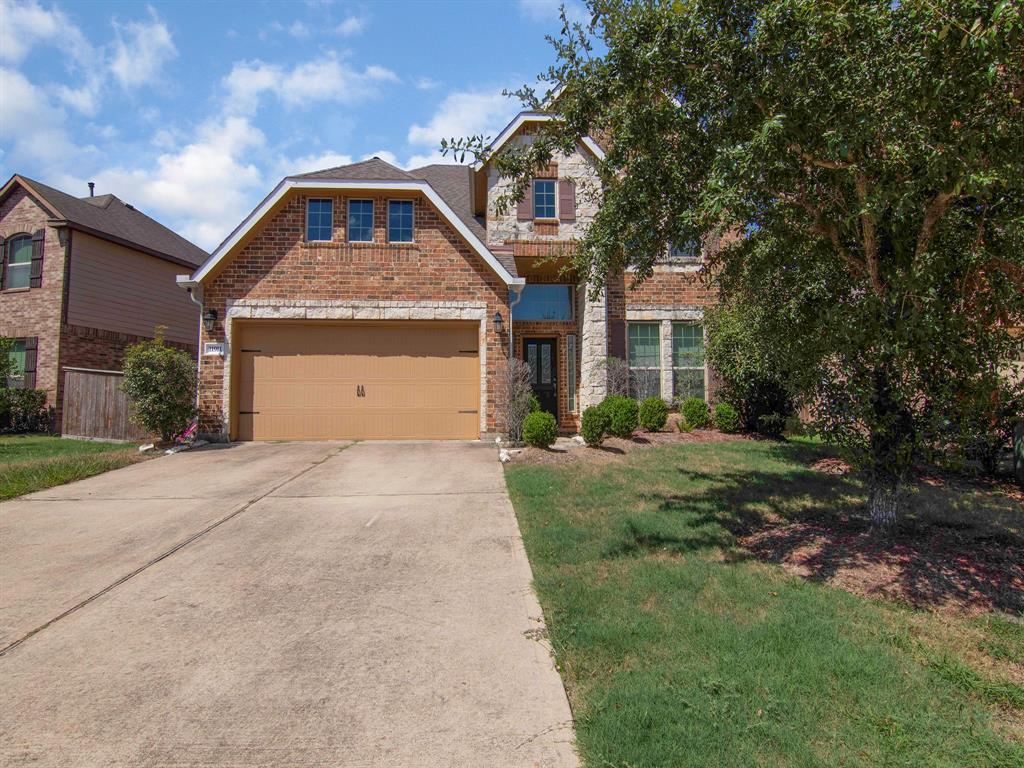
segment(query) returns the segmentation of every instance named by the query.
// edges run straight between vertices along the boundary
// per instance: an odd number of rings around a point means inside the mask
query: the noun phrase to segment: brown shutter
[[[609,320],[609,356],[622,359],[626,359],[626,322],[623,320]]]
[[[29,337],[25,339],[25,360],[23,386],[26,389],[35,389],[36,383],[37,351],[38,346],[37,337]]]
[[[531,181],[524,196],[519,201],[517,207],[517,221],[524,221],[533,220],[533,185]]]
[[[559,201],[558,199],[559,219],[562,221],[575,221],[576,217],[575,192],[575,184],[572,180],[564,179],[558,181]]]
[[[6,240],[0,237],[0,291],[5,287],[7,254]]]
[[[39,229],[33,234],[32,241],[32,257],[30,271],[30,288],[41,288],[42,278],[43,257],[44,245],[44,229]]]

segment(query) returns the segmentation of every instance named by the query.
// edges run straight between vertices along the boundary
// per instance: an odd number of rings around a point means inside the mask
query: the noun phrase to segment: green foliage
[[[707,404],[703,399],[696,397],[689,397],[683,401],[680,407],[680,412],[682,417],[681,422],[691,429],[706,427],[710,420],[710,410]]]
[[[195,415],[196,365],[190,355],[182,350],[166,346],[161,331],[155,338],[129,347],[124,354],[124,379],[122,388],[134,406],[136,423],[151,433],[160,435],[162,440],[168,441],[186,429]]]
[[[592,406],[585,409],[581,416],[581,435],[588,446],[596,447],[601,445],[605,435],[610,428],[610,418],[606,410],[599,406]]]
[[[523,423],[523,439],[529,445],[541,448],[546,448],[553,444],[557,437],[557,427],[555,418],[552,414],[541,411],[535,411],[527,415]]]
[[[760,416],[757,422],[756,431],[766,436],[771,437],[778,438],[782,436],[786,430],[789,419],[779,413],[767,413]]]
[[[28,389],[0,388],[0,432],[15,433],[40,432],[49,431],[50,416],[46,404],[46,392],[42,390]]]
[[[544,79],[561,90],[552,108],[561,119],[544,123],[530,144],[505,149],[491,160],[498,173],[512,180],[498,206],[506,209],[522,196],[534,171],[587,135],[607,137],[608,151],[598,166],[604,201],[573,255],[575,272],[599,292],[605,276],[630,264],[639,280],[647,278],[670,242],[718,242],[707,269],[727,302],[743,301],[793,323],[771,340],[779,344],[817,406],[816,431],[841,447],[871,478],[877,523],[890,523],[898,510],[898,489],[909,469],[953,415],[993,353],[1012,360],[1011,328],[1024,326],[1024,127],[1020,116],[1024,79],[1024,5],[1003,0],[832,3],[804,0],[728,3],[712,0],[663,3],[593,0],[589,26],[566,24],[554,44],[556,60]],[[483,136],[445,144],[445,149],[488,156]],[[519,94],[532,108],[543,108],[542,98],[525,88]]]
[[[72,440],[40,435],[0,436],[0,501],[84,478],[133,463],[141,458],[135,446],[97,441]]]
[[[0,336],[0,390],[6,389],[8,380],[13,372],[13,362],[10,355],[13,345],[13,339]]]
[[[741,426],[741,421],[739,413],[736,408],[726,402],[721,402],[715,405],[712,416],[715,427],[720,431],[726,433],[733,433],[738,431]]]
[[[540,411],[542,407],[539,399],[535,393],[531,392],[528,397],[528,405],[529,413],[534,413]]]
[[[619,395],[613,395],[606,398],[599,406],[607,415],[609,419],[608,432],[612,435],[626,439],[630,438],[637,428],[639,415],[637,401],[631,398]]]
[[[654,396],[644,399],[639,405],[638,417],[639,425],[644,429],[652,432],[661,430],[666,425],[668,414],[668,408],[664,401],[658,396]]]

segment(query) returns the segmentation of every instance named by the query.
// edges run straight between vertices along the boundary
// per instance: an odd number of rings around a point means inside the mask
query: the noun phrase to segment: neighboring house
[[[79,198],[15,174],[0,191],[0,336],[14,338],[17,373],[12,385],[45,390],[56,428],[60,428],[64,401],[64,372],[68,369],[119,371],[126,346],[153,337],[156,326],[165,326],[166,340],[195,353],[200,310],[175,284],[176,273],[199,266],[209,254],[111,194],[88,196]]]
[[[608,391],[609,355],[628,360],[634,391],[671,398],[691,394],[707,398],[711,384],[703,360],[703,310],[715,300],[698,275],[703,257],[699,248],[671,253],[648,280],[633,290],[629,273],[610,282],[596,301],[559,268],[596,213],[600,193],[595,165],[603,149],[586,138],[571,155],[559,156],[533,180],[530,194],[514,209],[499,217],[494,204],[507,185],[490,163],[467,166],[434,165],[406,172],[378,159],[285,178],[194,274],[179,278],[205,305],[200,361],[200,432],[223,439],[380,438],[473,438],[502,432],[506,363],[510,354],[530,362],[537,396],[565,430],[577,429],[581,409],[601,401]],[[492,144],[494,152],[531,138],[531,132],[547,115],[527,112],[519,115]]]

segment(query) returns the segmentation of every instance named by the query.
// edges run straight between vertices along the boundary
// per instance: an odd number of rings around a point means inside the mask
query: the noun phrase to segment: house
[[[627,360],[633,390],[644,394],[708,396],[712,383],[703,361],[703,311],[716,297],[700,280],[701,248],[673,250],[649,280],[634,288],[628,273],[609,283],[596,300],[559,268],[597,211],[599,143],[587,138],[569,155],[560,155],[532,181],[531,191],[515,209],[499,216],[495,203],[507,185],[489,162],[472,166],[434,165],[407,171],[377,159],[285,178],[194,273],[178,279],[204,305],[200,370],[200,432],[220,439],[401,438],[473,439],[502,432],[506,364],[510,355],[530,362],[535,393],[563,430],[576,430],[582,409],[603,399],[617,370],[605,362],[611,356]],[[545,113],[523,112],[491,144],[495,154],[531,138]]]
[[[44,390],[57,428],[62,424],[66,370],[119,371],[126,346],[153,337],[156,326],[164,326],[167,341],[195,352],[200,309],[175,285],[175,274],[201,265],[209,254],[111,194],[90,195],[80,198],[16,174],[0,189],[0,335],[15,339],[15,363],[19,373],[13,385]]]

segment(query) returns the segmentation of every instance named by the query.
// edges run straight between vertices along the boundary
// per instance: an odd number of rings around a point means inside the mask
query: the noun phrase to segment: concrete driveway
[[[530,573],[494,449],[477,443],[239,444],[165,457],[0,505],[0,764],[14,766],[576,766],[569,707],[542,634],[541,612],[530,587]]]

